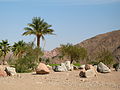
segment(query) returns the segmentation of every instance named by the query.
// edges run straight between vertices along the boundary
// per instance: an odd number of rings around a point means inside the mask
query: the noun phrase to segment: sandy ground
[[[33,72],[34,73],[26,73],[18,74],[17,76],[9,77],[0,77],[0,90],[120,90],[120,72],[113,71],[110,73],[104,74],[98,73],[98,76],[93,78],[80,78],[79,76],[79,72],[81,71],[69,71],[67,72],[51,72],[50,74],[44,75],[37,75]]]

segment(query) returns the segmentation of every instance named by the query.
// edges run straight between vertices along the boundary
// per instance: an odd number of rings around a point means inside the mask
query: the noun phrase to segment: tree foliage
[[[19,40],[16,44],[16,41],[12,47],[12,50],[15,56],[17,56],[17,58],[23,57],[22,56],[25,52],[26,47],[26,43],[22,40],[20,42]]]
[[[42,50],[39,48],[34,46],[33,42],[31,43],[26,43],[25,47],[26,45],[24,53],[25,54],[21,57],[20,57],[16,60],[11,61],[11,64],[15,67],[17,72],[21,73],[33,71],[38,64],[39,63],[39,59],[43,54]]]
[[[100,51],[99,51],[97,55],[96,59],[98,62],[102,62],[107,65],[109,65],[113,64],[114,58],[113,54],[108,50],[104,49]]]
[[[87,56],[87,50],[86,52],[85,48],[79,46],[75,46],[71,44],[66,44],[68,45],[61,45],[60,51],[61,55],[66,57],[71,60],[71,64],[74,60],[76,61],[80,61],[78,60],[85,59]]]
[[[3,64],[5,64],[5,57],[10,50],[10,46],[8,42],[8,40],[2,40],[2,42],[0,42],[0,56],[3,56]]]
[[[27,35],[35,35],[37,38],[37,46],[40,47],[40,40],[42,37],[42,40],[46,39],[43,37],[46,35],[53,35],[54,30],[49,28],[53,26],[51,25],[49,25],[46,21],[45,23],[44,19],[42,19],[39,17],[35,17],[32,19],[32,23],[30,23],[27,25],[29,26],[24,28],[25,32],[22,34],[26,36]]]

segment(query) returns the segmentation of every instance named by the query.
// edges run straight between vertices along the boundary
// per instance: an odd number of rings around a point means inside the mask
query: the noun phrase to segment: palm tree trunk
[[[39,49],[40,45],[40,36],[38,34],[37,39],[37,46]]]
[[[6,65],[5,58],[6,55],[4,55],[3,58],[3,65]]]

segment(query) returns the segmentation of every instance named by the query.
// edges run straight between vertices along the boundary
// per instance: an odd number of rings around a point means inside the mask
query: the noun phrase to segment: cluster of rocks
[[[93,77],[97,75],[97,72],[95,68],[94,67],[94,66],[87,64],[86,65],[82,65],[81,68],[79,75],[80,77],[84,77],[88,78],[89,77]]]
[[[58,66],[54,66],[53,69],[55,72],[60,72],[69,71],[73,71],[74,67],[73,64],[70,64],[70,61],[64,61],[66,62],[62,63]]]
[[[97,72],[104,73],[110,73],[111,71],[106,65],[101,62],[97,65],[93,66],[88,64],[84,65],[83,64],[80,68],[82,69],[79,74],[80,77],[87,77],[85,78],[97,76]]]
[[[0,65],[0,76],[4,76],[2,77],[8,76],[12,76],[16,75],[16,71],[15,68],[5,65]]]
[[[82,77],[87,77],[85,78],[97,76],[97,74],[98,72],[103,73],[110,73],[111,71],[106,65],[101,62],[97,65],[93,66],[89,64],[83,65],[82,65],[78,68],[78,67],[73,65],[73,64],[70,63],[70,61],[64,61],[66,62],[59,64],[61,65],[56,66],[52,66],[54,67],[47,65],[43,64],[45,63],[40,63],[36,69],[36,74],[48,74],[52,71],[59,72],[72,71],[78,69],[80,69],[80,71],[79,76]]]
[[[106,65],[101,62],[97,65],[91,66],[93,65],[88,64],[84,65],[79,66],[81,67],[74,66],[74,65],[69,62],[71,61],[64,61],[66,62],[59,64],[61,65],[55,66],[53,66],[53,67],[49,65],[45,65],[44,63],[40,63],[37,67],[36,70],[36,74],[48,74],[52,71],[59,72],[71,71],[75,70],[80,69],[80,71],[79,76],[82,77],[86,77],[86,78],[98,76],[97,75],[98,72],[103,73],[110,73],[111,71]],[[15,68],[5,65],[0,65],[0,76],[12,76],[16,75],[16,73]],[[120,64],[118,64],[115,69],[116,71],[120,71]]]
[[[36,69],[36,74],[48,74],[52,71],[58,72],[71,71],[74,69],[74,65],[70,64],[70,61],[65,61],[67,62],[61,63],[61,64],[57,66],[52,66],[54,67],[47,65],[43,64],[45,63],[40,63]]]

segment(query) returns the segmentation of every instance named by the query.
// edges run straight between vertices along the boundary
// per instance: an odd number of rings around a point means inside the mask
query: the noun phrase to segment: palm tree
[[[14,45],[13,44],[12,50],[15,56],[17,56],[17,58],[22,56],[22,55],[25,51],[26,46],[25,48],[26,45],[24,41],[22,39],[20,42],[19,40],[16,44],[15,42]]]
[[[2,42],[0,42],[0,48],[1,56],[3,56],[3,64],[5,64],[5,58],[6,54],[10,51],[10,47],[8,43],[8,40],[2,40]]]
[[[46,35],[53,35],[54,30],[49,28],[53,26],[51,25],[50,25],[44,21],[44,19],[39,18],[41,17],[35,17],[32,19],[32,23],[30,23],[27,25],[29,26],[24,28],[25,32],[22,34],[26,36],[27,35],[35,35],[37,39],[37,47],[40,47],[40,40],[42,37],[42,40],[46,39],[43,37]]]

